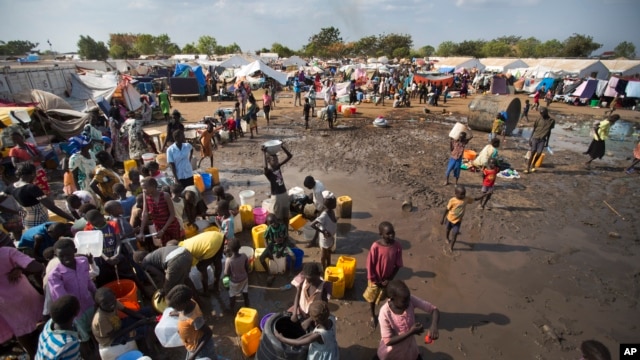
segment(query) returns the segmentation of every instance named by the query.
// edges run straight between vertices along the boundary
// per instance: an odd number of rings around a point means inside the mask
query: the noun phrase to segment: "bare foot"
[[[443,183],[443,186],[446,186],[450,184],[448,181],[447,181]]]

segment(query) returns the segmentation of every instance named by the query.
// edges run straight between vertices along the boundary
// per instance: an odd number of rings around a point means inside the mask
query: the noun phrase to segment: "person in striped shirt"
[[[80,354],[80,343],[77,332],[74,330],[73,321],[80,309],[80,304],[77,298],[71,295],[64,295],[51,304],[50,311],[51,318],[45,325],[42,332],[39,337],[38,348],[35,358],[37,360],[72,360],[81,359]]]

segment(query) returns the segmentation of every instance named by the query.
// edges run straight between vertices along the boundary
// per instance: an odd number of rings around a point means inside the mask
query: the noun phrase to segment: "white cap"
[[[322,195],[324,199],[335,198],[335,195],[330,191],[326,190],[322,192]]]

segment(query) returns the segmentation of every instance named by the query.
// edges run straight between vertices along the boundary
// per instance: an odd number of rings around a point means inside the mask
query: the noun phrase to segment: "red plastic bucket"
[[[127,279],[121,279],[121,280],[108,283],[103,286],[110,289],[114,292],[117,299],[120,302],[128,309],[135,311],[140,310],[140,305],[138,302],[137,291],[137,287],[134,281]],[[123,318],[127,315],[119,311],[119,317]]]

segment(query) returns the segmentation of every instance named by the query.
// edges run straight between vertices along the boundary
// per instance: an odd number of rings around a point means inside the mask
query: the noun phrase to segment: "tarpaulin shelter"
[[[526,62],[520,59],[512,58],[483,58],[479,59],[480,63],[485,66],[483,72],[504,73],[510,70],[521,68],[527,68],[528,66]]]
[[[583,82],[575,89],[571,95],[583,99],[590,99],[595,94],[598,83],[598,81],[594,79],[590,79]]]
[[[307,65],[307,62],[303,59],[295,55],[293,56],[292,56],[287,59],[283,60],[282,65],[285,67],[294,66],[298,67]]]
[[[454,80],[453,75],[441,75],[423,74],[417,73],[413,75],[413,79],[417,84],[424,83],[430,83],[436,85],[453,86]]]
[[[500,94],[502,95],[509,94],[509,90],[506,77],[501,76],[493,76],[492,79],[491,83],[490,92],[492,94]]]
[[[132,78],[128,76],[119,76],[113,72],[100,75],[92,74],[82,75],[72,74],[71,78],[72,88],[71,95],[67,102],[71,105],[73,110],[80,111],[85,111],[95,106],[95,100],[99,98],[103,98],[110,102],[112,97],[121,97],[125,105],[129,110],[134,111],[141,107],[140,94],[131,84]]]
[[[441,73],[449,73],[454,71],[459,68],[463,68],[467,69],[476,68],[481,71],[486,67],[477,59],[472,57],[430,57],[429,60],[432,61],[437,61],[435,66],[437,70]]]
[[[74,110],[70,104],[60,97],[51,93],[39,90],[32,90],[31,95],[32,99],[38,103],[37,107],[44,112],[47,116],[39,117],[43,122],[50,124],[51,128],[64,138],[69,138],[82,132],[84,126],[88,121],[90,115],[88,113]]]
[[[170,80],[170,84],[176,83],[176,85],[180,83],[179,88],[175,89],[174,90],[173,85],[171,89],[172,96],[177,95],[181,95],[185,96],[187,95],[182,93],[182,85],[186,84],[193,83],[192,81],[188,81],[178,80],[174,81],[173,78],[195,78],[197,82],[198,86],[198,92],[199,96],[204,96],[205,92],[206,84],[206,77],[203,70],[202,66],[198,65],[191,66],[191,65],[185,63],[176,64],[175,70],[173,76]],[[190,85],[189,87],[189,92],[193,92]]]
[[[634,76],[640,74],[640,60],[615,59],[613,60],[600,60],[607,68],[612,74],[617,74],[621,76]]]
[[[238,71],[235,74],[236,77],[250,76],[254,74],[259,71],[268,77],[272,78],[282,85],[286,85],[287,81],[287,74],[282,72],[277,71],[273,69],[259,60],[256,61],[244,66]]]

